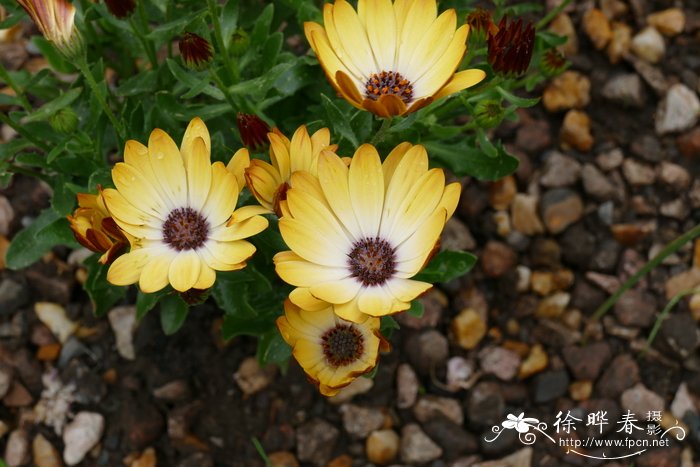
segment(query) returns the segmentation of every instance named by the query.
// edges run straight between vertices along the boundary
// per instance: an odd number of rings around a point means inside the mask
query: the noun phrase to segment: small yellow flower
[[[326,3],[324,7],[324,26],[308,21],[304,26],[306,36],[331,84],[346,100],[359,109],[364,109],[386,118],[413,112],[436,100],[475,85],[486,76],[482,70],[470,69],[455,73],[465,53],[469,26],[465,24],[456,30],[457,15],[454,9],[449,9],[438,16],[435,0],[386,0],[359,0],[357,13],[346,0],[336,0],[334,4]]]
[[[297,288],[290,294],[291,301],[305,310],[315,310],[333,303],[336,314],[349,321],[362,322],[367,315],[381,316],[409,309],[412,300],[430,288],[431,284],[410,279],[421,270],[431,256],[446,222],[456,209],[461,189],[459,182],[446,185],[443,169],[429,169],[427,152],[423,146],[403,143],[393,150],[382,165],[375,147],[366,144],[358,148],[348,167],[336,154],[323,150],[318,163],[318,180],[303,171],[292,175],[291,187],[287,193],[286,211],[279,223],[280,232],[291,251],[280,252],[275,257],[276,271],[281,278]]]
[[[99,262],[103,264],[109,264],[117,258],[129,244],[127,237],[119,228],[108,212],[101,192],[96,195],[80,193],[77,197],[79,208],[71,215],[67,216],[70,226],[77,241],[86,248],[94,252],[104,253],[100,258]]]
[[[245,172],[245,176],[248,186],[260,204],[269,211],[281,215],[280,202],[286,198],[286,192],[290,185],[290,178],[293,173],[299,171],[305,171],[315,176],[317,171],[319,154],[324,150],[336,151],[337,145],[330,145],[330,131],[326,128],[320,129],[310,136],[305,126],[301,125],[296,131],[292,137],[291,141],[275,128],[268,136],[270,143],[270,157],[272,164],[254,158]]]
[[[379,356],[379,351],[389,351],[389,344],[380,333],[380,319],[367,316],[362,322],[356,323],[346,321],[336,316],[330,307],[317,311],[304,311],[287,300],[285,304],[285,315],[277,318],[277,325],[283,338],[293,349],[293,354],[306,373],[310,380],[317,384],[321,393],[327,396],[335,395],[343,387],[349,384],[360,375],[368,373],[376,366]]]
[[[163,130],[156,129],[152,132],[147,147],[133,140],[126,142],[123,163],[118,163],[111,172],[116,189],[106,189],[103,193],[106,205],[119,227],[132,236],[130,252],[118,258],[109,269],[107,279],[115,285],[129,285],[137,282],[144,293],[156,292],[170,284],[176,290],[182,292],[192,289],[208,289],[215,281],[215,271],[229,271],[243,268],[247,259],[254,253],[255,247],[244,239],[263,231],[268,224],[266,219],[258,215],[260,207],[242,207],[234,212],[242,184],[242,173],[248,159],[247,150],[238,151],[227,168],[220,162],[210,163],[210,138],[207,128],[198,117],[188,125],[180,149]]]
[[[16,0],[25,9],[46,39],[50,41],[66,56],[70,58],[77,57],[82,52],[83,44],[79,33],[74,26],[75,7],[67,0]]]

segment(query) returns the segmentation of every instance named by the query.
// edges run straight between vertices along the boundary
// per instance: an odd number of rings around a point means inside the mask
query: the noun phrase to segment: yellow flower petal
[[[251,161],[248,150],[245,148],[241,148],[233,155],[227,166],[227,170],[235,176],[240,190],[246,185],[245,176],[245,171],[249,166]]]
[[[286,244],[295,252],[308,261],[319,264],[332,267],[344,267],[347,263],[346,252],[337,245],[330,239],[316,235],[316,231],[310,226],[292,218],[283,217],[279,222],[279,229]]]
[[[123,196],[131,205],[135,206],[152,216],[164,220],[164,215],[168,210],[167,206],[163,201],[158,193],[153,187],[152,182],[148,181],[135,167],[125,163],[117,163],[112,170],[112,180],[119,191]]]
[[[135,225],[141,225],[150,224],[155,219],[151,215],[146,213],[128,202],[124,196],[118,191],[114,189],[104,189],[103,195],[107,208],[112,216],[118,224],[122,222]]]
[[[186,167],[188,166],[188,160],[192,154],[194,143],[197,138],[201,138],[206,149],[207,158],[209,156],[211,149],[211,141],[209,132],[205,124],[199,117],[196,117],[191,120],[184,134],[180,147],[180,152]],[[211,163],[209,159],[207,163]]]
[[[193,250],[179,252],[172,261],[168,273],[168,278],[170,283],[174,289],[181,292],[185,292],[193,287],[199,278],[201,267],[201,260],[198,254]]]
[[[250,237],[263,231],[268,225],[268,221],[264,217],[258,216],[254,216],[242,221],[233,223],[227,226],[221,226],[217,227],[211,232],[209,237],[215,240],[226,242],[238,240]]]
[[[153,255],[153,251],[149,249],[136,249],[117,258],[110,266],[107,275],[107,281],[115,285],[130,285],[137,282],[143,269]]]
[[[291,216],[307,225],[316,231],[317,236],[321,236],[333,243],[342,251],[346,252],[350,250],[352,245],[346,233],[326,205],[316,199],[310,194],[303,191],[292,188],[287,193],[287,203]]]
[[[350,273],[346,268],[336,268],[323,266],[306,261],[302,259],[281,261],[276,258],[275,265],[276,272],[285,282],[298,287],[307,287],[313,284],[325,281],[333,281],[343,279],[349,277]]]
[[[163,251],[166,249],[162,249],[157,252],[144,267],[139,279],[139,287],[143,293],[153,293],[158,291],[169,285],[169,270],[171,264],[176,255],[175,250],[167,251]]]
[[[205,263],[201,260],[201,268],[199,278],[192,288],[203,290],[209,289],[215,283],[216,277],[216,272],[210,267]]]
[[[365,321],[368,316],[360,311],[357,299],[357,296],[353,299],[345,303],[337,304],[333,304],[334,313],[341,318],[348,321],[355,322],[361,322]]]
[[[269,212],[274,212],[274,202],[275,194],[282,182],[278,173],[273,166],[263,161],[257,159],[253,159],[250,165],[245,171],[245,175],[247,182],[249,188],[260,204],[269,210]]]
[[[449,9],[438,16],[432,23],[422,36],[421,41],[413,52],[407,64],[407,69],[412,71],[416,77],[421,76],[432,67],[445,52],[450,44],[453,37],[457,22],[457,15],[454,9]]]
[[[290,293],[289,297],[292,302],[299,307],[305,310],[314,311],[318,311],[328,307],[328,303],[314,297],[310,292],[308,288],[296,288]]]
[[[435,94],[435,98],[437,99],[448,96],[452,94],[475,85],[482,81],[486,75],[484,71],[477,69],[469,69],[457,73]]]
[[[186,159],[189,202],[188,206],[198,211],[201,211],[209,195],[212,179],[212,171],[210,162],[209,151],[204,140],[200,137],[196,137],[189,148],[189,153]]]
[[[332,14],[333,24],[338,34],[338,38],[353,65],[362,73],[362,77],[368,77],[371,71],[380,66],[375,61],[367,36],[366,30],[360,22],[356,12],[349,3],[344,0],[337,0],[333,5]],[[324,19],[324,25],[328,23]]]
[[[375,286],[373,287],[364,287],[359,292],[357,301],[359,310],[363,313],[373,316],[382,316],[390,314],[393,310],[392,309],[393,297],[383,286]]]
[[[149,159],[156,179],[165,195],[175,206],[180,207],[186,206],[187,202],[187,181],[184,163],[177,146],[167,133],[159,129],[154,129],[150,136],[148,145]]]
[[[466,41],[469,30],[469,25],[464,25],[456,31],[447,49],[437,61],[419,77],[414,81],[414,98],[419,99],[426,96],[430,96],[434,94],[444,86],[450,79],[461,62],[466,50]]]
[[[211,179],[211,187],[207,198],[201,211],[213,227],[222,224],[229,219],[235,208],[238,199],[238,195],[240,191],[234,175],[227,171],[226,167],[220,162],[216,162],[211,167],[212,178]]]
[[[361,3],[367,8],[365,14],[367,35],[372,48],[373,54],[380,70],[394,70],[397,66],[397,43],[396,20],[391,0],[369,0]]]
[[[386,286],[391,293],[398,301],[409,302],[415,299],[424,293],[432,287],[432,284],[424,282],[406,279],[399,279],[397,278],[387,282]]]
[[[290,159],[290,165],[291,173],[300,170],[310,170],[313,161],[312,144],[306,127],[302,124],[295,132],[291,140],[289,149]],[[288,175],[282,178],[288,179]]]
[[[311,294],[319,299],[329,303],[338,304],[346,303],[356,297],[361,288],[361,284],[355,278],[349,277],[344,279],[328,281],[315,284],[309,287]]]
[[[331,207],[336,216],[355,239],[356,240],[361,238],[362,232],[353,210],[350,195],[348,177],[349,169],[338,156],[327,151],[323,151],[320,156],[319,161],[318,178],[326,200]]]
[[[211,240],[205,245],[205,249],[218,261],[225,264],[239,264],[250,258],[256,250],[255,246],[248,242],[240,240],[229,242],[222,242]],[[211,264],[208,264],[215,269],[221,269]]]
[[[362,233],[365,238],[372,238],[378,236],[384,199],[384,184],[382,167],[379,155],[374,147],[368,144],[364,144],[358,148],[352,160],[349,170],[349,189],[351,202]]]

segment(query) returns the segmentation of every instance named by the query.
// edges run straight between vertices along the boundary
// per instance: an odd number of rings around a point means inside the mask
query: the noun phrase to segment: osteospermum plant
[[[26,35],[48,66],[37,73],[0,66],[0,121],[17,133],[0,147],[0,187],[7,187],[15,177],[37,177],[52,187],[51,203],[10,244],[5,263],[16,270],[30,265],[58,244],[85,249],[87,274],[82,283],[99,316],[120,303],[135,303],[137,318],[158,310],[165,333],[175,333],[199,305],[222,310],[220,332],[225,340],[241,334],[258,337],[258,359],[285,367],[292,356],[323,395],[333,395],[361,375],[371,374],[386,351],[396,313],[422,314],[421,294],[468,272],[476,260],[469,252],[441,249],[440,236],[460,200],[460,177],[495,180],[516,171],[517,161],[492,134],[504,119],[516,119],[516,109],[537,103],[527,92],[568,65],[557,48],[564,42],[544,29],[559,10],[552,11],[537,22],[538,5],[520,3],[509,7],[501,0],[486,8],[475,8],[471,2],[440,2],[433,0],[334,0],[318,7],[316,1],[270,2],[260,11],[244,2],[207,0],[205,9],[196,2],[25,0],[0,0],[0,38]]]

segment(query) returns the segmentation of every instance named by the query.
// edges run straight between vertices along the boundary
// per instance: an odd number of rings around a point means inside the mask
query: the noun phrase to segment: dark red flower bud
[[[252,150],[258,149],[263,147],[268,143],[268,139],[267,135],[270,131],[269,126],[261,119],[255,115],[241,113],[237,113],[237,122],[242,142],[248,148]]]
[[[179,47],[180,53],[186,66],[196,70],[204,68],[209,63],[213,57],[213,50],[211,44],[204,38],[194,33],[189,32],[185,32],[179,43]]]
[[[479,35],[493,33],[497,32],[497,28],[493,23],[491,13],[487,10],[481,7],[478,7],[468,15],[465,22],[470,26],[472,33]]]
[[[540,66],[543,72],[549,76],[555,76],[563,72],[567,68],[569,64],[564,56],[556,49],[550,49],[542,55]]]
[[[136,5],[134,0],[105,0],[105,3],[109,12],[116,17],[122,19],[127,17],[132,14],[135,9]]]
[[[530,63],[533,53],[535,37],[535,29],[532,23],[528,23],[524,27],[521,19],[508,23],[507,18],[505,16],[500,22],[496,33],[490,33],[488,39],[488,61],[494,71],[501,74],[519,76],[526,72]]]

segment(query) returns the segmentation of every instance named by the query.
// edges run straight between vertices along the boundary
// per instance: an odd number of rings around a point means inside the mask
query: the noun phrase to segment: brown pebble
[[[590,101],[590,80],[583,74],[573,71],[566,71],[551,82],[544,91],[543,96],[543,103],[546,109],[550,112],[557,112],[565,110],[582,108],[588,105]]]
[[[23,384],[16,380],[14,380],[8,392],[3,399],[3,404],[8,407],[24,407],[29,405],[33,402],[33,398]]]
[[[515,182],[515,178],[511,175],[494,182],[489,185],[489,201],[492,207],[497,210],[507,209],[513,201],[514,198],[517,192],[517,187]]]
[[[299,463],[293,454],[287,451],[279,451],[268,454],[268,458],[270,463],[273,467],[299,467]]]
[[[61,344],[57,343],[40,346],[37,351],[36,358],[40,361],[53,361],[57,360],[62,348]]]
[[[492,240],[487,243],[482,253],[480,263],[485,275],[492,278],[499,277],[515,267],[517,257],[515,253],[509,246],[504,243]]]
[[[569,393],[572,399],[576,401],[583,401],[589,399],[591,395],[593,387],[593,383],[589,380],[584,380],[582,381],[576,381],[570,384],[569,389]]]
[[[697,127],[681,135],[676,140],[676,145],[680,153],[685,157],[691,159],[695,159],[700,158],[700,127]]]
[[[452,320],[451,327],[452,332],[458,344],[461,347],[468,350],[476,347],[486,334],[486,325],[478,313],[470,308],[466,308]]]
[[[584,30],[597,50],[600,50],[606,47],[612,37],[612,30],[608,19],[602,11],[596,8],[591,8],[583,15],[583,26]]]
[[[570,110],[565,116],[561,129],[560,136],[562,147],[572,147],[584,152],[588,151],[593,147],[594,139],[591,130],[591,119],[585,112],[577,110]]]

